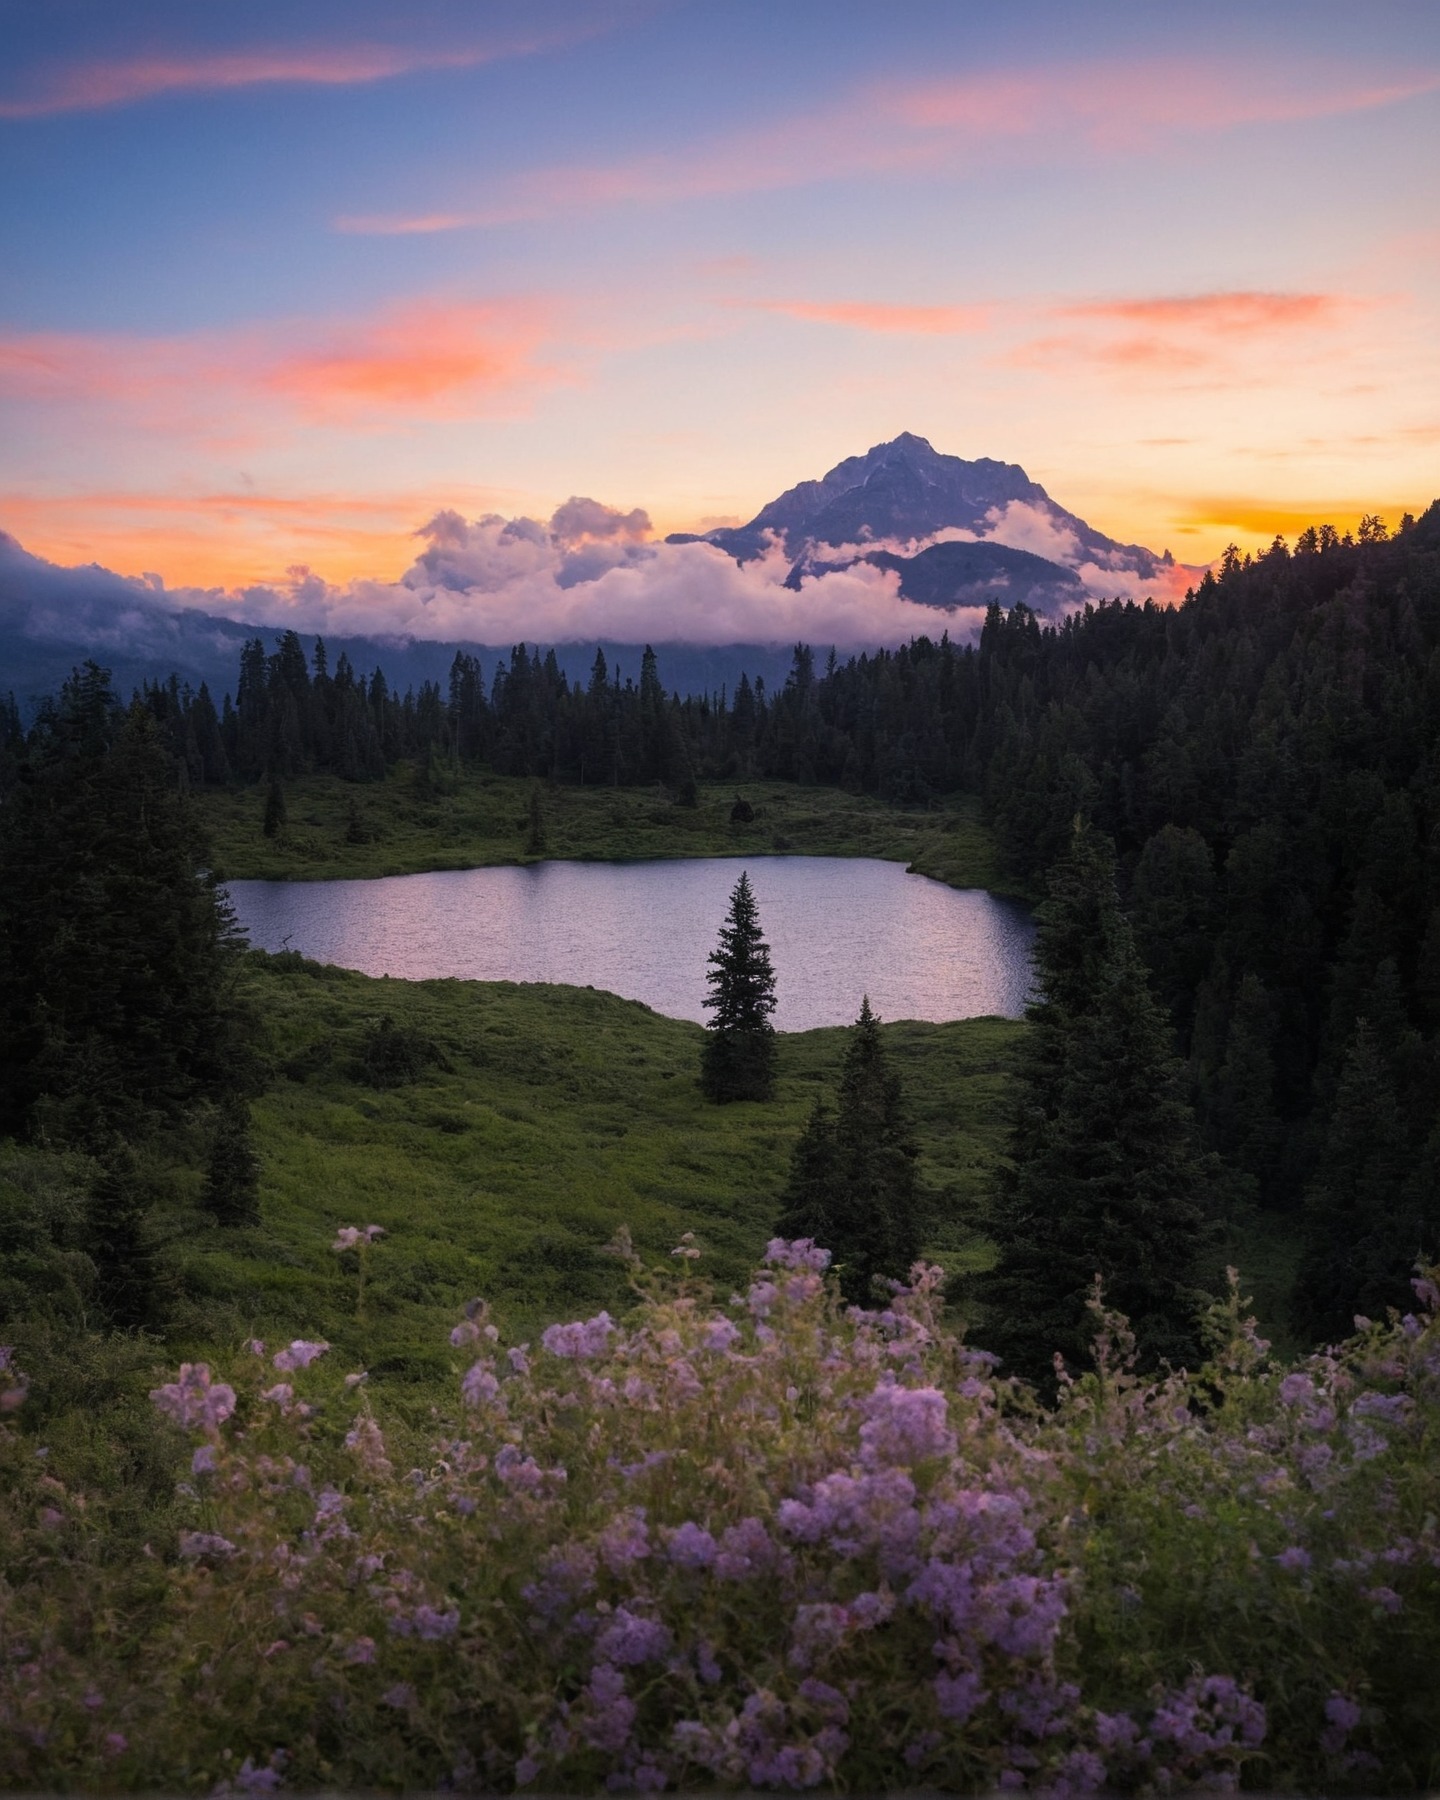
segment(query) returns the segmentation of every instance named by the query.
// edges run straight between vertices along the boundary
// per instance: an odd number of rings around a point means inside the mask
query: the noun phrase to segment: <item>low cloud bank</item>
[[[898,574],[852,559],[883,548],[911,555],[935,542],[983,540],[1033,552],[1077,573],[1092,598],[1153,596],[1178,601],[1196,573],[1176,565],[1144,577],[1131,568],[1100,566],[1067,523],[1039,507],[1016,502],[992,512],[982,533],[952,528],[906,544],[879,540],[824,550],[825,564],[788,587],[793,558],[775,541],[761,558],[741,565],[709,543],[665,544],[654,540],[649,515],[574,496],[547,521],[490,514],[471,521],[451,509],[439,511],[415,534],[424,546],[397,583],[360,579],[334,585],[306,566],[295,566],[281,582],[234,589],[165,588],[154,575],[135,581],[99,568],[64,570],[30,555],[0,533],[0,618],[31,636],[73,636],[77,624],[106,622],[106,639],[153,623],[157,612],[180,608],[242,622],[339,635],[395,636],[488,643],[605,640],[679,642],[700,646],[807,641],[852,649],[897,644],[922,633],[964,640],[979,630],[983,605],[940,609],[902,599]]]

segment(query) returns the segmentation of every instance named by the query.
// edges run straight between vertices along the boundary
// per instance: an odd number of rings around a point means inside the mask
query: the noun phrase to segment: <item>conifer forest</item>
[[[994,603],[974,644],[932,638],[845,659],[799,644],[783,686],[667,694],[655,652],[623,683],[599,655],[586,685],[523,644],[492,669],[458,653],[447,685],[404,692],[287,632],[246,644],[232,695],[158,681],[127,698],[90,662],[31,717],[0,707],[0,1776],[28,1790],[558,1789],[840,1785],[1160,1792],[1197,1784],[1400,1791],[1440,1780],[1440,1560],[1434,1468],[1440,1381],[1440,505],[1418,518],[1231,555],[1180,604],[1090,604],[1057,623]],[[369,980],[243,941],[204,825],[211,796],[248,795],[255,838],[286,842],[297,783],[400,789],[414,807],[475,774],[529,784],[516,856],[545,859],[554,793],[646,789],[680,814],[718,793],[741,825],[762,782],[862,796],[899,818],[977,807],[1005,885],[1035,908],[1034,987],[1023,1024],[891,1025],[864,999],[848,1028],[778,1033],[766,919],[742,865],[708,965],[704,1028],[583,990]],[[350,1152],[415,1184],[376,1224],[332,1184]],[[463,1155],[487,1106],[486,1168],[449,1211],[444,1159]],[[1240,1243],[1268,1270],[1267,1344],[1227,1255]],[[609,1152],[629,1157],[623,1197],[596,1185]]]

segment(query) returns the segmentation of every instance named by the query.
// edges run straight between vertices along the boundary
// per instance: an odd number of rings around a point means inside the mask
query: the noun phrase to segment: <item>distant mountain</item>
[[[1097,531],[1056,502],[1018,466],[986,458],[970,461],[936,451],[926,438],[906,433],[838,464],[820,480],[799,483],[766,505],[748,524],[699,534],[673,534],[667,542],[708,541],[743,562],[764,555],[773,534],[793,560],[789,585],[861,559],[857,554],[840,561],[824,554],[825,549],[869,543],[903,545],[954,529],[974,533],[979,542],[952,542],[931,546],[910,557],[893,548],[863,555],[863,560],[899,570],[904,597],[941,608],[974,603],[988,592],[1000,591],[1009,604],[1020,598],[1046,612],[1076,601],[1083,589],[1073,565],[1083,562],[1152,578],[1172,560],[1142,546],[1122,544]],[[1017,502],[1052,530],[1057,541],[1074,547],[1072,564],[988,540]]]
[[[990,542],[944,541],[910,557],[887,551],[873,551],[853,559],[899,573],[901,597],[916,603],[942,608],[985,604],[990,597],[1003,594],[1009,602],[1022,597],[1035,611],[1050,613],[1083,603],[1086,591],[1083,581],[1071,569],[1030,552]],[[820,561],[808,555],[794,564],[785,584],[798,590],[803,577],[848,566],[852,559]]]

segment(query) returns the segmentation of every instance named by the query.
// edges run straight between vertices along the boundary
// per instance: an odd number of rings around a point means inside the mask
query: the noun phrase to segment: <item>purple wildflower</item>
[[[327,1342],[296,1339],[285,1349],[276,1353],[272,1358],[272,1366],[284,1372],[291,1372],[306,1368],[314,1361],[328,1352],[330,1347]]]
[[[741,1339],[741,1333],[733,1322],[723,1317],[717,1317],[707,1322],[702,1332],[701,1343],[703,1349],[716,1354],[723,1354],[731,1350]]]
[[[790,1269],[823,1272],[832,1260],[830,1251],[817,1247],[809,1237],[790,1241],[777,1237],[767,1243],[764,1260],[768,1264]]]
[[[219,1534],[199,1531],[182,1531],[179,1535],[179,1553],[184,1559],[225,1558],[235,1553],[236,1545]]]
[[[770,1573],[777,1567],[784,1554],[774,1542],[762,1521],[754,1517],[747,1517],[724,1531],[720,1539],[719,1552],[714,1565],[717,1576],[730,1580],[743,1580],[755,1575]]]
[[[861,1461],[870,1469],[886,1465],[910,1465],[930,1458],[954,1454],[955,1436],[947,1427],[947,1401],[936,1388],[913,1389],[882,1381],[864,1403],[866,1421],[860,1432]]]
[[[585,1690],[586,1716],[581,1728],[586,1742],[596,1749],[613,1752],[623,1749],[628,1740],[636,1715],[636,1705],[626,1696],[624,1678],[613,1666],[603,1662],[594,1669]]]
[[[679,1567],[694,1570],[706,1569],[714,1564],[717,1553],[716,1541],[709,1531],[691,1521],[687,1521],[670,1533],[667,1549],[670,1560]]]
[[[182,1363],[177,1381],[151,1390],[150,1397],[157,1408],[184,1429],[204,1428],[215,1431],[235,1410],[235,1392],[228,1384],[212,1382],[208,1364]]]
[[[1320,1745],[1328,1754],[1337,1755],[1345,1749],[1349,1735],[1361,1721],[1362,1709],[1353,1699],[1337,1691],[1331,1694],[1325,1705],[1326,1728],[1320,1734]]]
[[[542,1345],[551,1354],[561,1358],[584,1359],[597,1358],[605,1353],[609,1338],[616,1328],[607,1311],[603,1311],[588,1321],[551,1325],[542,1334]]]
[[[601,1662],[629,1666],[660,1659],[668,1653],[672,1640],[670,1631],[661,1623],[630,1612],[625,1606],[619,1606],[596,1639],[596,1654]]]
[[[483,1359],[473,1364],[463,1379],[461,1387],[462,1398],[466,1404],[475,1407],[494,1405],[498,1400],[503,1408],[500,1392],[500,1384],[493,1371],[493,1366],[489,1359]]]
[[[1413,1408],[1413,1402],[1409,1396],[1402,1394],[1387,1395],[1374,1392],[1366,1392],[1357,1397],[1350,1409],[1353,1418],[1374,1418],[1386,1423],[1397,1425],[1404,1424]]]

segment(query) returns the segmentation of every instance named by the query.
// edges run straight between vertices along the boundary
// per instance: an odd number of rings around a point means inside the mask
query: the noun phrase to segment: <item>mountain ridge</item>
[[[838,463],[820,479],[799,482],[768,503],[746,524],[706,532],[670,534],[667,543],[707,542],[744,562],[763,556],[776,541],[792,559],[790,582],[877,556],[860,552],[842,561],[823,556],[822,550],[873,543],[900,576],[902,595],[929,605],[970,604],[970,591],[989,581],[1043,590],[1041,611],[1072,597],[1079,583],[1073,566],[1029,548],[992,539],[1012,506],[1024,507],[1060,539],[1070,538],[1076,560],[1150,579],[1174,563],[1169,554],[1111,539],[1059,504],[1018,465],[986,457],[970,460],[940,452],[919,434],[906,432]],[[958,583],[949,591],[936,578],[936,563],[921,573],[910,566],[940,546],[929,546],[909,556],[899,546],[919,542],[945,531],[964,531],[991,548],[990,557],[948,559]],[[1025,562],[993,554],[1006,549]],[[1007,598],[1030,600],[1026,592],[1013,592]]]

